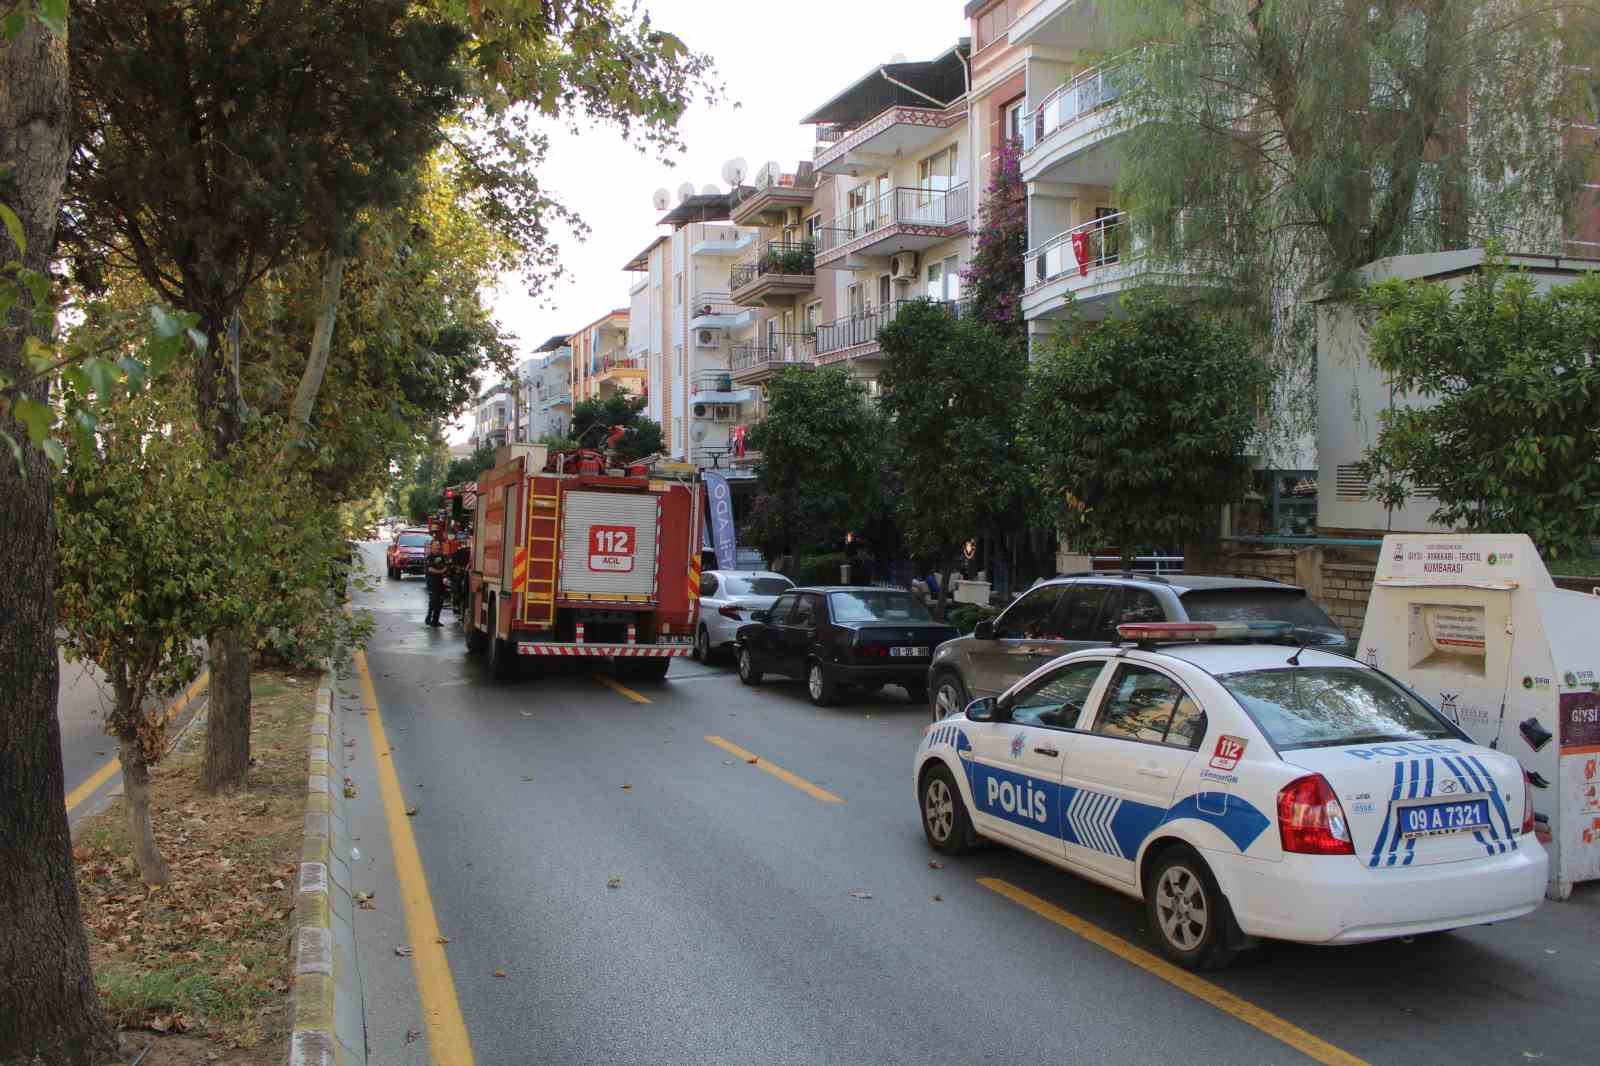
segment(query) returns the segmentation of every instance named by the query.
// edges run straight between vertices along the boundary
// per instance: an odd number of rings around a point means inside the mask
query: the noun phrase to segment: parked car
[[[873,587],[804,587],[781,593],[769,610],[755,612],[752,622],[740,628],[737,635],[739,677],[747,685],[757,685],[770,673],[805,679],[811,701],[821,707],[837,702],[845,685],[876,691],[887,684],[902,686],[915,704],[927,701],[927,668],[934,648],[958,634],[953,627],[934,621],[923,603],[907,591]]]
[[[1118,624],[1167,621],[1289,621],[1306,644],[1350,655],[1355,648],[1344,632],[1300,587],[1257,579],[1179,575],[1168,578],[1150,575],[1083,575],[1040,582],[1017,599],[996,620],[980,622],[972,634],[939,647],[931,664],[928,686],[934,695],[930,710],[934,720],[962,711],[971,699],[997,696],[1040,665],[1068,652],[1115,643]]]
[[[752,612],[771,608],[778,595],[794,587],[794,583],[782,574],[764,571],[711,570],[702,573],[700,592],[700,620],[693,657],[700,662],[710,662],[713,657],[734,648],[739,628],[748,623]]]
[[[389,546],[386,559],[388,578],[401,580],[406,573],[421,575],[425,569],[425,554],[432,537],[427,529],[409,528],[398,532]]]
[[[914,782],[926,839],[938,852],[960,852],[985,837],[1145,901],[1150,933],[1167,959],[1191,969],[1217,968],[1259,937],[1319,944],[1350,944],[1501,921],[1530,913],[1544,898],[1548,858],[1535,836],[1531,786],[1515,758],[1474,744],[1456,726],[1385,674],[1349,657],[1282,643],[1195,643],[1201,627],[1258,641],[1266,623],[1181,623],[1173,644],[1155,643],[1164,623],[1129,626],[1153,636],[1136,647],[1079,651],[1037,668],[998,697],[976,699],[964,713],[926,725],[914,762]]]

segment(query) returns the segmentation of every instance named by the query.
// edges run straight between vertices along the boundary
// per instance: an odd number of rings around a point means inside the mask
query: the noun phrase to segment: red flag
[[[735,458],[744,458],[746,453],[746,435],[747,427],[743,425],[733,427],[732,433],[732,441]]]
[[[1086,276],[1089,271],[1089,233],[1087,229],[1082,229],[1071,233],[1071,243],[1075,259],[1078,263],[1080,276]]]

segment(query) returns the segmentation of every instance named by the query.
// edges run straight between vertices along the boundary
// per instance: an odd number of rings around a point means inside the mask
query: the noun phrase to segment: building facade
[[[638,396],[644,391],[645,367],[631,356],[628,347],[630,310],[624,308],[610,311],[582,328],[570,338],[572,353],[570,372],[571,391],[576,403],[588,399],[608,397],[624,391]]]
[[[479,397],[474,409],[474,426],[470,440],[474,449],[485,446],[499,448],[510,441],[513,424],[512,400],[512,387],[506,382],[500,382],[485,390]]]

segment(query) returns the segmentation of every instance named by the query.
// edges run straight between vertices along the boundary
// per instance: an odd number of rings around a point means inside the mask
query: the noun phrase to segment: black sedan
[[[739,675],[744,684],[757,685],[770,673],[805,679],[812,702],[825,706],[837,701],[843,685],[875,690],[888,683],[904,687],[913,703],[926,702],[929,663],[936,646],[959,635],[953,627],[934,621],[921,600],[906,591],[871,587],[816,587],[792,589],[780,595],[768,611],[753,613],[751,622],[737,632]]]

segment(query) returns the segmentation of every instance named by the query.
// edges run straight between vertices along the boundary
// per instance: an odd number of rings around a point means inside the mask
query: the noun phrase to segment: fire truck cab
[[[672,658],[691,653],[698,611],[701,531],[700,489],[694,467],[681,464],[634,465],[624,470],[608,469],[600,452],[578,450],[549,454],[543,446],[510,445],[502,449],[499,463],[477,479],[465,631],[468,652],[487,653],[491,675],[502,680],[515,674],[519,662],[547,657],[590,657],[611,659],[622,677],[657,681],[665,677]]]

